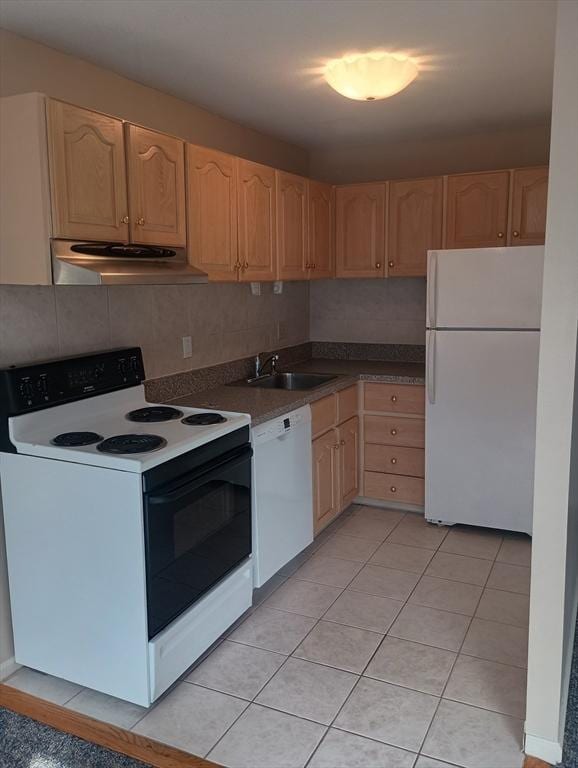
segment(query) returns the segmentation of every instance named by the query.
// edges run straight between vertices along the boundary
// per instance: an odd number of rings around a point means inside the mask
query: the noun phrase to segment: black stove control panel
[[[11,416],[42,409],[137,385],[144,381],[145,375],[141,350],[137,347],[115,350],[84,356],[78,356],[27,365],[14,366],[0,370],[0,418],[4,419]]]

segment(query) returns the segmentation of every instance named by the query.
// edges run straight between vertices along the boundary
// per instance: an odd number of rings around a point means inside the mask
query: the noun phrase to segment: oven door
[[[149,640],[153,637],[251,554],[251,463],[252,449],[247,445],[219,457],[172,482],[144,494],[144,513],[147,580],[148,626]]]

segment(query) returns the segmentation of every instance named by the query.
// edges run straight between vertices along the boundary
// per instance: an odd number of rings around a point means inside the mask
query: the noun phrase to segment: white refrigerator
[[[430,251],[428,257],[426,359],[426,437],[425,516],[429,521],[450,524],[457,523],[531,533],[538,366],[544,248],[540,246]]]

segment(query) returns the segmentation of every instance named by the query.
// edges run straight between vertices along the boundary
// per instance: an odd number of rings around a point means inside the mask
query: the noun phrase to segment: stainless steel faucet
[[[279,359],[279,355],[275,353],[266,358],[261,364],[260,355],[257,355],[255,359],[255,377],[257,378],[265,375],[264,370],[270,364],[270,375],[274,375],[276,372],[276,365]]]

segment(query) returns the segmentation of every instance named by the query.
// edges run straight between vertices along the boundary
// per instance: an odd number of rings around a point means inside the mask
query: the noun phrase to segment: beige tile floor
[[[521,768],[521,741],[525,705],[530,547],[529,537],[462,527],[447,529],[428,525],[420,515],[355,505],[256,595],[253,609],[180,681],[155,706],[148,710],[27,669],[21,669],[6,683],[74,709],[234,768],[415,768],[458,766],[465,768]]]

